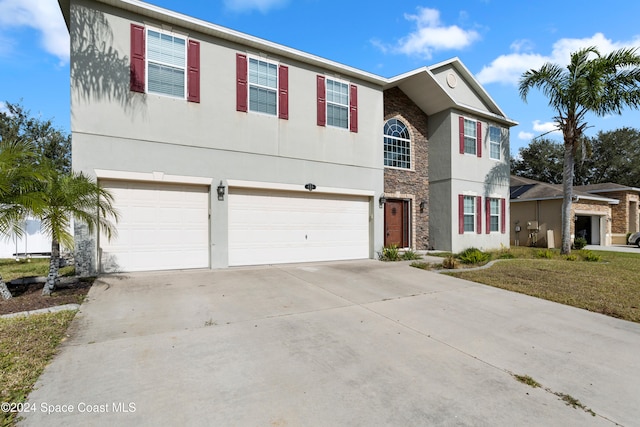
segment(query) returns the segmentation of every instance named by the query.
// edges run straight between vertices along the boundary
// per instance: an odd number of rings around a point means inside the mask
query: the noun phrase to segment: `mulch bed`
[[[41,296],[44,283],[36,283],[20,285],[7,284],[14,298],[8,300],[3,300],[0,296],[0,315],[25,311],[28,311],[73,303],[77,304],[81,303],[92,285],[92,281],[81,281],[67,285],[59,285],[51,296]]]

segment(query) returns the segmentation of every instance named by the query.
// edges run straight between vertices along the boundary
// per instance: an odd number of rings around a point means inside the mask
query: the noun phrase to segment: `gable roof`
[[[388,79],[384,87],[386,89],[397,86],[420,108],[428,115],[451,109],[455,109],[495,121],[509,127],[519,124],[508,118],[469,71],[462,63],[458,57],[427,67],[423,67]],[[461,103],[452,97],[436,78],[434,74],[435,70],[449,65],[454,67],[479,96],[484,103],[489,106],[488,110],[479,109],[475,107]]]
[[[530,179],[512,175],[510,178],[510,203],[528,201],[551,200],[563,200],[563,189],[561,184],[550,184]],[[573,201],[586,200],[606,202],[610,204],[618,204],[619,200],[594,195],[586,192],[574,189],[573,194]]]
[[[509,127],[517,125],[515,121],[508,119],[502,111],[457,57],[429,67],[423,67],[395,77],[387,78],[295,49],[192,17],[137,0],[92,0],[172,25],[195,31],[255,49],[262,52],[312,65],[341,75],[370,83],[381,88],[382,90],[397,86],[408,96],[428,115],[451,109],[456,109],[495,121]],[[455,68],[480,97],[484,104],[490,106],[487,111],[459,103],[439,84],[432,71],[449,65]],[[68,29],[70,28],[70,0],[58,0]]]

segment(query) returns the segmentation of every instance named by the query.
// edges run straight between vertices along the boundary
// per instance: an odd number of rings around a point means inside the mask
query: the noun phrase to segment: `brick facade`
[[[409,129],[411,140],[411,170],[386,167],[384,173],[384,194],[389,199],[399,199],[410,200],[411,209],[411,247],[418,250],[429,248],[429,188],[428,165],[427,115],[416,105],[399,88],[395,87],[384,91],[384,121],[394,118],[402,121]],[[420,210],[420,204],[424,201],[424,208]]]
[[[628,232],[634,232],[638,230],[638,205],[640,197],[639,197],[638,193],[627,191],[617,191],[615,192],[598,193],[598,195],[619,200],[621,202],[616,205],[612,205],[612,232],[615,234],[620,234],[624,235]]]

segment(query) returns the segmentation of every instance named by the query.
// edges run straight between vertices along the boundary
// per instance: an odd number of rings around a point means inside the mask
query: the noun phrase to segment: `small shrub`
[[[456,269],[458,266],[458,260],[452,255],[448,255],[448,256],[444,258],[442,263],[442,267],[446,269]]]
[[[497,254],[498,258],[501,259],[511,259],[515,258],[515,255],[511,252],[510,248],[505,246],[506,245],[501,244],[500,246],[500,250]]]
[[[568,255],[564,258],[568,261],[575,261],[579,258],[574,254],[569,254],[571,255]]]
[[[545,249],[547,250],[538,250],[536,253],[536,257],[539,258],[552,259],[554,254],[552,253],[554,252],[549,249]]]
[[[594,253],[588,250],[581,250],[581,255],[584,260],[584,261],[591,262],[600,262],[601,260],[601,256]]]
[[[389,246],[385,246],[382,250],[382,252],[380,256],[380,260],[385,261],[397,261],[400,259],[399,250],[397,246],[395,245],[391,245]]]
[[[584,248],[587,244],[587,240],[583,237],[577,237],[574,239],[573,248],[579,250],[580,250]]]
[[[414,260],[421,259],[422,257],[409,248],[408,250],[403,253],[402,255],[402,259],[405,260]]]
[[[476,248],[471,247],[471,248],[466,249],[458,255],[458,259],[465,264],[478,264],[486,262],[490,259],[490,254],[482,251]]]

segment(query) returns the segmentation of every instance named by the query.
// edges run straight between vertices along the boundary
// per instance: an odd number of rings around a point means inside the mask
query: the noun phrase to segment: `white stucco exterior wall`
[[[95,177],[98,170],[207,178],[212,182],[210,242],[211,267],[225,267],[227,263],[227,201],[218,201],[214,189],[221,181],[238,180],[299,185],[302,191],[309,181],[319,187],[371,191],[370,256],[374,257],[382,245],[382,209],[378,209],[377,196],[383,193],[383,172],[382,133],[383,99],[381,87],[349,74],[347,69],[344,75],[280,55],[262,52],[259,48],[231,43],[194,30],[165,24],[159,17],[142,16],[96,2],[71,1],[72,70],[71,85],[71,123],[73,150],[73,169]],[[159,28],[200,41],[200,103],[159,95],[129,92],[130,27],[132,23]],[[257,56],[289,67],[289,120],[258,113],[236,111],[236,53]],[[316,75],[339,79],[358,86],[358,132],[316,124]],[[101,50],[103,62],[91,63],[91,54],[79,40]],[[102,80],[103,84],[91,84],[92,79]]]

